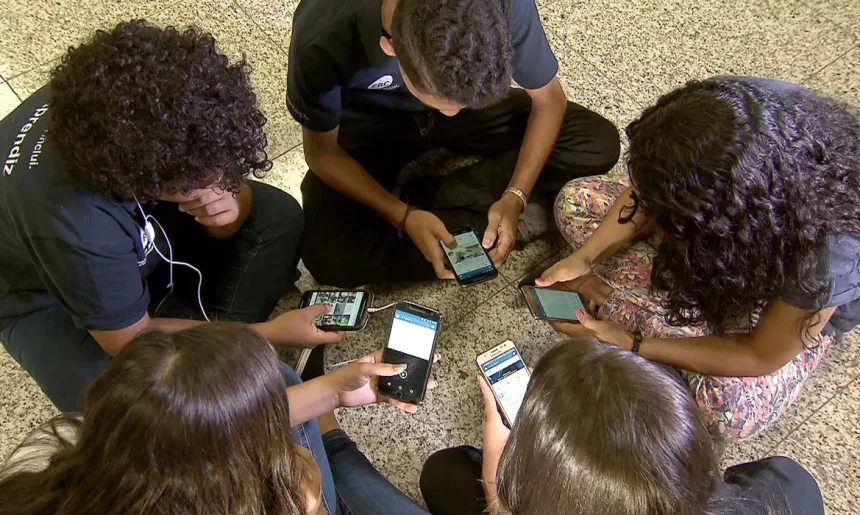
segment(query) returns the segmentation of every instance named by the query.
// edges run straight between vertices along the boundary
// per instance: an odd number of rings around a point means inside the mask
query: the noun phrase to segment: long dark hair
[[[53,420],[47,431],[55,435],[56,447],[45,470],[31,470],[26,461],[12,466],[0,482],[0,514],[183,514],[302,515],[306,512],[299,484],[306,471],[293,449],[285,384],[279,371],[276,353],[269,343],[245,326],[216,322],[176,333],[147,333],[128,344],[88,389],[82,418],[66,416]],[[66,439],[63,427],[76,429],[76,443]],[[43,437],[24,445],[45,445]]]
[[[651,284],[668,292],[666,304],[668,322],[675,325],[705,325],[716,334],[725,334],[773,299],[787,297],[804,300],[805,309],[821,309],[829,298],[828,283],[819,271],[829,235],[860,234],[860,123],[847,108],[798,87],[770,87],[742,79],[715,79],[690,83],[666,95],[626,128],[630,143],[627,160],[630,179],[635,189],[634,208],[641,206],[664,235],[652,267]]]
[[[496,479],[500,508],[514,515],[538,514],[547,515],[577,514],[600,515],[696,515],[708,513],[715,494],[718,466],[710,435],[694,402],[682,384],[656,365],[635,354],[590,340],[562,343],[545,354],[535,368],[527,394],[502,456]]]

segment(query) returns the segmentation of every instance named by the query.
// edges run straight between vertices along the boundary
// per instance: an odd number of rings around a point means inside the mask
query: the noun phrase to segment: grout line
[[[852,52],[860,48],[860,44],[856,44],[858,45],[853,46],[843,53],[836,57],[826,64],[806,77],[800,82],[803,84],[805,84],[827,68],[829,67]]]
[[[232,0],[233,5],[259,30],[263,33],[267,40],[279,50],[279,52],[283,54],[288,57],[288,50],[284,50],[280,44],[274,40],[272,36],[266,31],[264,27],[257,22],[254,16],[250,15],[247,11],[243,6],[239,4],[237,0]]]
[[[22,99],[21,95],[16,91],[9,81],[4,81],[5,83],[13,93],[15,96],[19,101],[19,102],[23,102],[24,99]]]
[[[764,456],[770,456],[782,443],[786,441],[798,431],[803,426],[820,411],[837,397],[844,393],[854,382],[860,381],[860,372],[854,378],[850,380],[844,385],[838,388],[836,392],[811,413],[806,417],[782,438],[765,450]]]

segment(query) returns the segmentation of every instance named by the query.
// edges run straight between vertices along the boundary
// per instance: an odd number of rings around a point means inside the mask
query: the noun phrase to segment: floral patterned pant
[[[709,425],[726,438],[739,440],[753,437],[770,425],[784,413],[799,394],[805,382],[836,337],[822,333],[805,350],[778,371],[762,377],[717,377],[681,370],[682,375]],[[595,267],[595,272],[615,290],[601,305],[598,316],[631,329],[639,328],[644,336],[653,338],[694,337],[706,335],[704,328],[667,325],[661,303],[664,293],[651,290],[650,273],[655,251],[655,241],[637,241],[620,250]],[[579,248],[598,226],[627,185],[604,177],[588,177],[570,181],[560,192],[555,203],[555,217],[561,233],[574,249]]]

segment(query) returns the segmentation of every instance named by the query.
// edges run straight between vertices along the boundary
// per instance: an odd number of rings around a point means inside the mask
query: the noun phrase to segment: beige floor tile
[[[804,84],[816,91],[835,98],[852,105],[860,109],[860,46],[858,46],[813,76]]]
[[[174,26],[178,28],[182,28],[193,25],[213,35],[218,43],[222,44],[229,40],[243,37],[250,38],[261,36],[257,27],[232,0],[182,0],[147,18],[152,23],[160,27]]]
[[[289,48],[291,34],[293,13],[300,0],[237,0],[237,4],[285,51]]]
[[[681,0],[655,0],[674,17],[676,26],[682,36],[678,43],[684,46],[684,52],[707,64],[709,70],[722,74],[735,74],[768,76],[799,83],[855,45],[854,36],[828,20],[821,13],[803,2],[746,0],[727,2],[719,0],[706,0],[694,3]]]
[[[567,59],[591,63],[606,76],[612,89],[621,89],[630,95],[640,106],[651,102],[664,93],[692,78],[705,78],[717,71],[684,46],[682,36],[673,17],[659,5],[658,0],[647,0],[636,2],[622,2],[614,0],[556,0],[542,9],[542,17],[547,28],[562,37],[567,43]]]
[[[10,80],[9,83],[18,95],[23,99],[28,97],[45,85],[50,81],[50,74],[53,69],[60,64],[60,59],[58,58],[40,65]]]
[[[0,119],[4,118],[16,108],[20,104],[20,100],[10,86],[6,82],[0,81]]]
[[[308,169],[302,148],[300,146],[289,151],[273,160],[273,167],[261,181],[286,191],[302,204],[301,183]]]
[[[147,17],[169,5],[170,0],[104,2],[97,0],[76,0],[60,2],[47,0],[9,1],[3,4],[4,14],[0,19],[0,74],[7,78],[12,78],[50,60],[59,57],[70,45],[74,45],[91,36],[95,30],[109,28],[120,21],[135,18]]]
[[[32,379],[14,360],[4,349],[0,348],[0,392],[4,392],[0,397],[0,463],[24,438],[31,431],[36,427],[58,413],[51,402],[47,399]]]
[[[855,36],[860,37],[860,4],[855,0],[801,0],[809,3],[819,12],[824,16],[848,31],[852,32]]]
[[[860,381],[854,381],[851,385],[845,388],[839,395],[829,402],[795,433],[775,449],[774,454],[788,456],[805,466],[819,483],[829,514],[855,514],[860,504],[860,449],[857,444],[860,439]]]

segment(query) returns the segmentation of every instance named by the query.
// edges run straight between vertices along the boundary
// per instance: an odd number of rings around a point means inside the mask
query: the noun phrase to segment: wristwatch
[[[638,354],[643,338],[641,331],[638,328],[633,330],[633,344],[631,350],[634,353]]]

